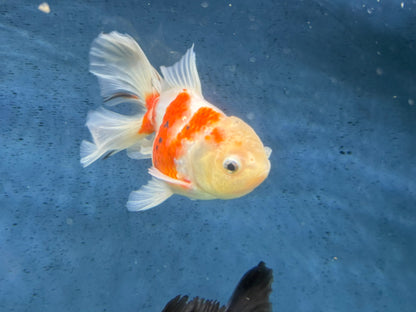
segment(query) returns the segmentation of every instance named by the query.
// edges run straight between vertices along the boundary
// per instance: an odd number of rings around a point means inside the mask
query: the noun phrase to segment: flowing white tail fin
[[[142,124],[143,116],[139,115],[133,116],[126,116],[101,108],[95,111],[91,111],[88,115],[86,124],[93,138],[93,143],[84,140],[81,145],[80,156],[81,154],[81,164],[85,167],[89,165],[104,155],[113,154],[137,144],[137,142],[147,136],[146,134],[138,134]],[[150,153],[152,151],[146,150]]]
[[[135,40],[129,36],[116,32],[112,32],[108,34],[101,34],[93,41],[90,52],[90,72],[97,76],[101,87],[101,94],[108,105],[114,105],[126,101],[137,100],[144,108],[147,96],[154,93],[160,94],[161,88],[160,77],[156,70],[153,68],[142,50]]]
[[[101,94],[107,104],[114,105],[124,102],[133,102],[146,109],[146,99],[151,95],[155,98],[160,92],[161,88],[160,83],[161,79],[157,71],[153,68],[138,44],[129,36],[114,32],[108,34],[100,34],[92,44],[90,52],[90,71],[98,77],[101,89]],[[81,164],[86,167],[101,157],[107,155],[111,155],[124,149],[128,149],[128,156],[139,159],[151,157],[152,139],[146,138],[151,133],[140,133],[144,115],[126,116],[101,108],[89,113],[86,124],[93,138],[93,142],[83,141],[81,145]]]

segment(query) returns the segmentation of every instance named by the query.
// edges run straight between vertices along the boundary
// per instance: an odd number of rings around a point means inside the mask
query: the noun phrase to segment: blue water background
[[[0,117],[1,139],[0,184],[0,311],[160,311],[169,299],[179,294],[197,295],[226,302],[242,274],[262,260],[275,271],[271,300],[275,311],[390,311],[413,312],[416,303],[416,1],[291,1],[264,0],[220,1],[50,1],[50,14],[41,12],[36,1],[2,0],[0,4]],[[173,64],[194,43],[204,96],[228,114],[246,119],[272,151],[270,176],[258,189],[243,198],[227,201],[193,201],[176,195],[157,208],[141,213],[129,213],[125,206],[129,193],[147,182],[149,162],[129,159],[124,152],[84,169],[79,165],[79,147],[81,140],[90,138],[85,123],[87,112],[101,105],[98,82],[88,71],[88,53],[91,42],[100,32],[113,30],[129,33],[140,43],[154,66]]]

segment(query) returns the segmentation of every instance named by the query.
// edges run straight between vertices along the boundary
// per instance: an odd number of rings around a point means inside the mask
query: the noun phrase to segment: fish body
[[[179,62],[170,67],[161,67],[162,76],[152,67],[141,48],[130,36],[113,32],[109,34],[101,34],[94,40],[90,52],[90,71],[98,77],[102,95],[106,104],[112,106],[126,102],[131,102],[141,108],[146,113],[130,116],[122,115],[107,109],[101,108],[88,114],[87,124],[94,142],[83,141],[81,145],[81,164],[85,167],[101,157],[111,155],[125,149],[129,157],[137,159],[152,158],[152,167],[148,170],[153,178],[140,189],[131,193],[126,207],[133,212],[155,207],[175,193],[194,199],[229,199],[242,196],[250,192],[266,178],[270,170],[269,156],[272,150],[264,146],[252,128],[239,118],[227,115],[214,105],[204,99],[196,66],[193,46],[189,49]]]
[[[265,263],[261,261],[257,266],[249,270],[241,279],[234,291],[227,305],[222,307],[218,301],[212,300],[207,300],[202,298],[196,297],[189,301],[188,302],[189,296],[177,296],[168,302],[162,311],[163,312],[272,312],[272,305],[270,302],[269,297],[272,290],[271,285],[273,281],[273,274],[272,270],[266,267]]]

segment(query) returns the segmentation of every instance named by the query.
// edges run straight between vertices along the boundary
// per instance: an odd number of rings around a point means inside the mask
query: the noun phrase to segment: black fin
[[[272,312],[272,306],[269,300],[269,296],[271,291],[271,286],[273,279],[273,275],[272,270],[266,267],[264,262],[260,262],[257,266],[248,271],[242,278],[236,288],[229,302],[227,312]]]
[[[112,150],[114,151],[111,151],[106,154],[102,157],[103,160],[108,158],[116,153],[118,151]]]
[[[182,296],[178,295],[178,296],[169,301],[162,311],[163,312],[226,312],[226,307],[224,306],[220,307],[220,303],[216,301],[212,301],[203,299],[196,297],[188,303],[188,296]]]

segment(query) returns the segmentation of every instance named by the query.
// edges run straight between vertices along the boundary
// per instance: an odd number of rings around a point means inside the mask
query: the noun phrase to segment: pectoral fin
[[[142,186],[139,190],[131,192],[127,204],[127,209],[130,211],[141,211],[149,209],[154,207],[160,204],[166,200],[173,195],[172,191],[166,183],[162,181],[155,178],[153,178],[146,185]]]
[[[172,185],[181,186],[185,188],[190,188],[191,186],[189,182],[184,181],[173,178],[168,176],[164,174],[156,168],[155,167],[151,167],[150,169],[149,167],[149,174],[158,179]]]

